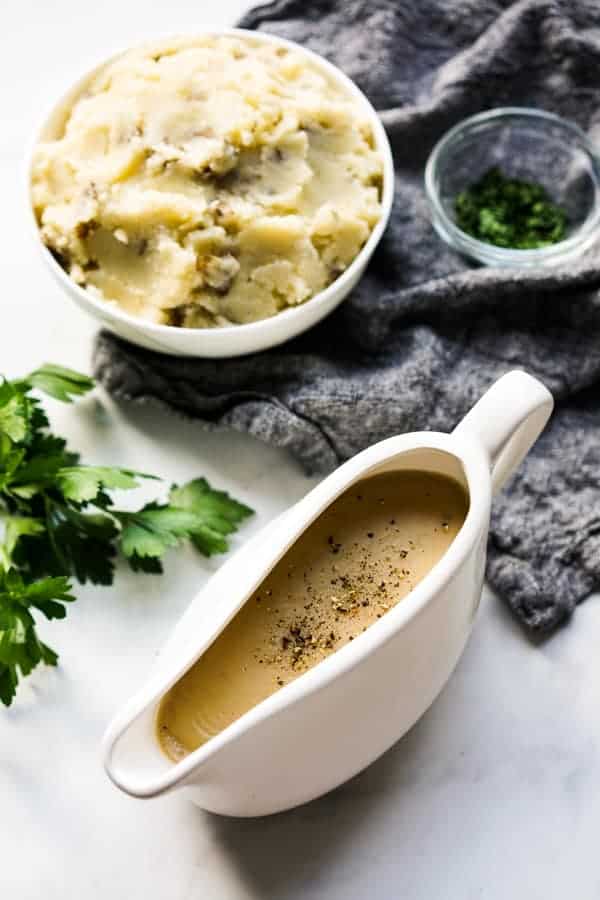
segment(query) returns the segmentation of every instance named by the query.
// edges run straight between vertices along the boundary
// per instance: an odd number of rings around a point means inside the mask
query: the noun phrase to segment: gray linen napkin
[[[487,0],[278,0],[249,13],[241,22],[299,41],[333,60],[358,82],[381,113],[393,146],[396,168],[396,197],[391,223],[366,275],[352,295],[332,316],[308,333],[274,350],[230,361],[176,359],[143,350],[102,332],[95,350],[95,373],[113,395],[140,401],[155,400],[206,423],[239,429],[292,452],[310,472],[325,472],[373,442],[400,432],[418,429],[450,430],[493,380],[512,367],[524,367],[545,381],[559,404],[550,427],[493,507],[487,578],[526,627],[547,632],[565,619],[585,596],[600,585],[600,325],[600,248],[592,248],[585,258],[559,270],[524,273],[471,267],[439,241],[430,224],[423,191],[423,167],[431,147],[447,128],[465,116],[501,104],[535,105],[573,118],[600,144],[600,9],[596,0],[524,0],[512,3]]]

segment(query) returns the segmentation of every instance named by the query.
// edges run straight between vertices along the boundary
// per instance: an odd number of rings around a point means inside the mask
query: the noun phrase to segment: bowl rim
[[[506,106],[493,108],[462,119],[445,133],[435,145],[428,158],[425,169],[425,187],[427,198],[434,217],[451,240],[453,247],[467,253],[479,260],[529,264],[569,254],[585,243],[593,234],[600,222],[600,187],[599,160],[595,148],[586,134],[576,123],[557,114],[533,107]],[[591,214],[570,237],[546,247],[527,249],[505,248],[477,239],[464,231],[445,213],[436,184],[436,176],[440,160],[445,152],[456,139],[479,125],[516,117],[549,122],[559,126],[576,138],[589,159],[596,177],[595,203]]]
[[[55,101],[46,106],[34,129],[25,154],[23,172],[28,219],[36,242],[53,274],[67,293],[74,292],[83,305],[89,306],[105,322],[111,319],[149,336],[164,337],[179,334],[187,343],[193,343],[195,338],[201,343],[222,342],[233,336],[247,336],[249,341],[278,322],[283,329],[286,320],[292,337],[306,329],[293,326],[317,306],[326,306],[335,294],[341,293],[340,302],[351,289],[381,238],[389,220],[394,198],[394,163],[389,139],[377,112],[365,94],[351,78],[326,58],[294,41],[266,32],[234,27],[218,27],[198,25],[173,32],[156,31],[107,55],[103,53],[95,63],[73,78]],[[31,199],[31,177],[35,152],[53,116],[73,102],[93,77],[128,51],[163,41],[189,39],[197,36],[236,37],[284,47],[306,55],[318,69],[323,70],[359,104],[371,124],[376,148],[382,159],[383,169],[379,217],[365,243],[349,265],[332,283],[302,303],[283,310],[272,316],[252,322],[221,326],[214,328],[188,328],[151,322],[131,314],[120,308],[117,303],[97,297],[74,281],[58,263],[49,249],[43,242]],[[274,335],[272,341],[266,341],[260,346],[267,347],[280,343],[281,339]],[[311,319],[304,328],[313,324]]]

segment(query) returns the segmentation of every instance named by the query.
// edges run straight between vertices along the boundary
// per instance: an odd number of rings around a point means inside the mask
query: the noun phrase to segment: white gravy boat
[[[185,785],[195,802],[209,811],[236,816],[264,815],[287,809],[315,798],[354,776],[395,743],[429,707],[452,673],[468,639],[482,590],[491,498],[519,464],[547,422],[553,406],[552,394],[538,381],[522,371],[513,371],[496,381],[451,434],[430,432],[410,433],[382,441],[349,460],[247,544],[217,571],[188,608],[157,660],[147,682],[112,721],[104,738],[105,768],[113,783],[135,797],[152,797]],[[467,489],[470,505],[464,524],[443,557],[409,595],[355,639],[263,701],[176,765],[163,757],[155,737],[155,714],[161,697],[207,649],[273,567],[313,520],[354,482],[377,473],[399,469],[418,469],[453,476]]]

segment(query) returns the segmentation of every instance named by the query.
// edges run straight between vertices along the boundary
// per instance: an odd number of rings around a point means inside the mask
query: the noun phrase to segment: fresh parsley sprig
[[[117,508],[109,491],[131,489],[154,476],[123,468],[82,465],[77,454],[67,449],[65,440],[52,434],[41,402],[31,391],[38,390],[67,403],[93,389],[93,379],[62,367],[46,364],[21,380],[0,380],[0,702],[11,705],[20,677],[28,675],[40,662],[55,666],[58,656],[37,637],[35,612],[52,619],[66,616],[66,603],[74,601],[69,578],[105,585],[112,584],[116,557],[122,555],[135,572],[162,573],[162,559],[166,551],[189,539],[205,557],[227,551],[229,537],[253,511],[227,494],[213,489],[203,477],[180,486],[173,486],[166,502],[154,501],[133,512]]]

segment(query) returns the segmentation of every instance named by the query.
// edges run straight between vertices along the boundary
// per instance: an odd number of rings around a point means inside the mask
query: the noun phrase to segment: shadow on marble
[[[433,707],[402,739],[367,769],[327,795],[290,811],[256,819],[239,819],[215,816],[198,810],[197,815],[237,868],[250,896],[294,900],[313,893],[318,884],[327,883],[329,868],[338,872],[354,869],[356,848],[364,843],[364,834],[377,828],[391,816],[397,821],[402,815],[402,793],[418,780],[419,763],[424,747],[433,741],[434,720]]]

